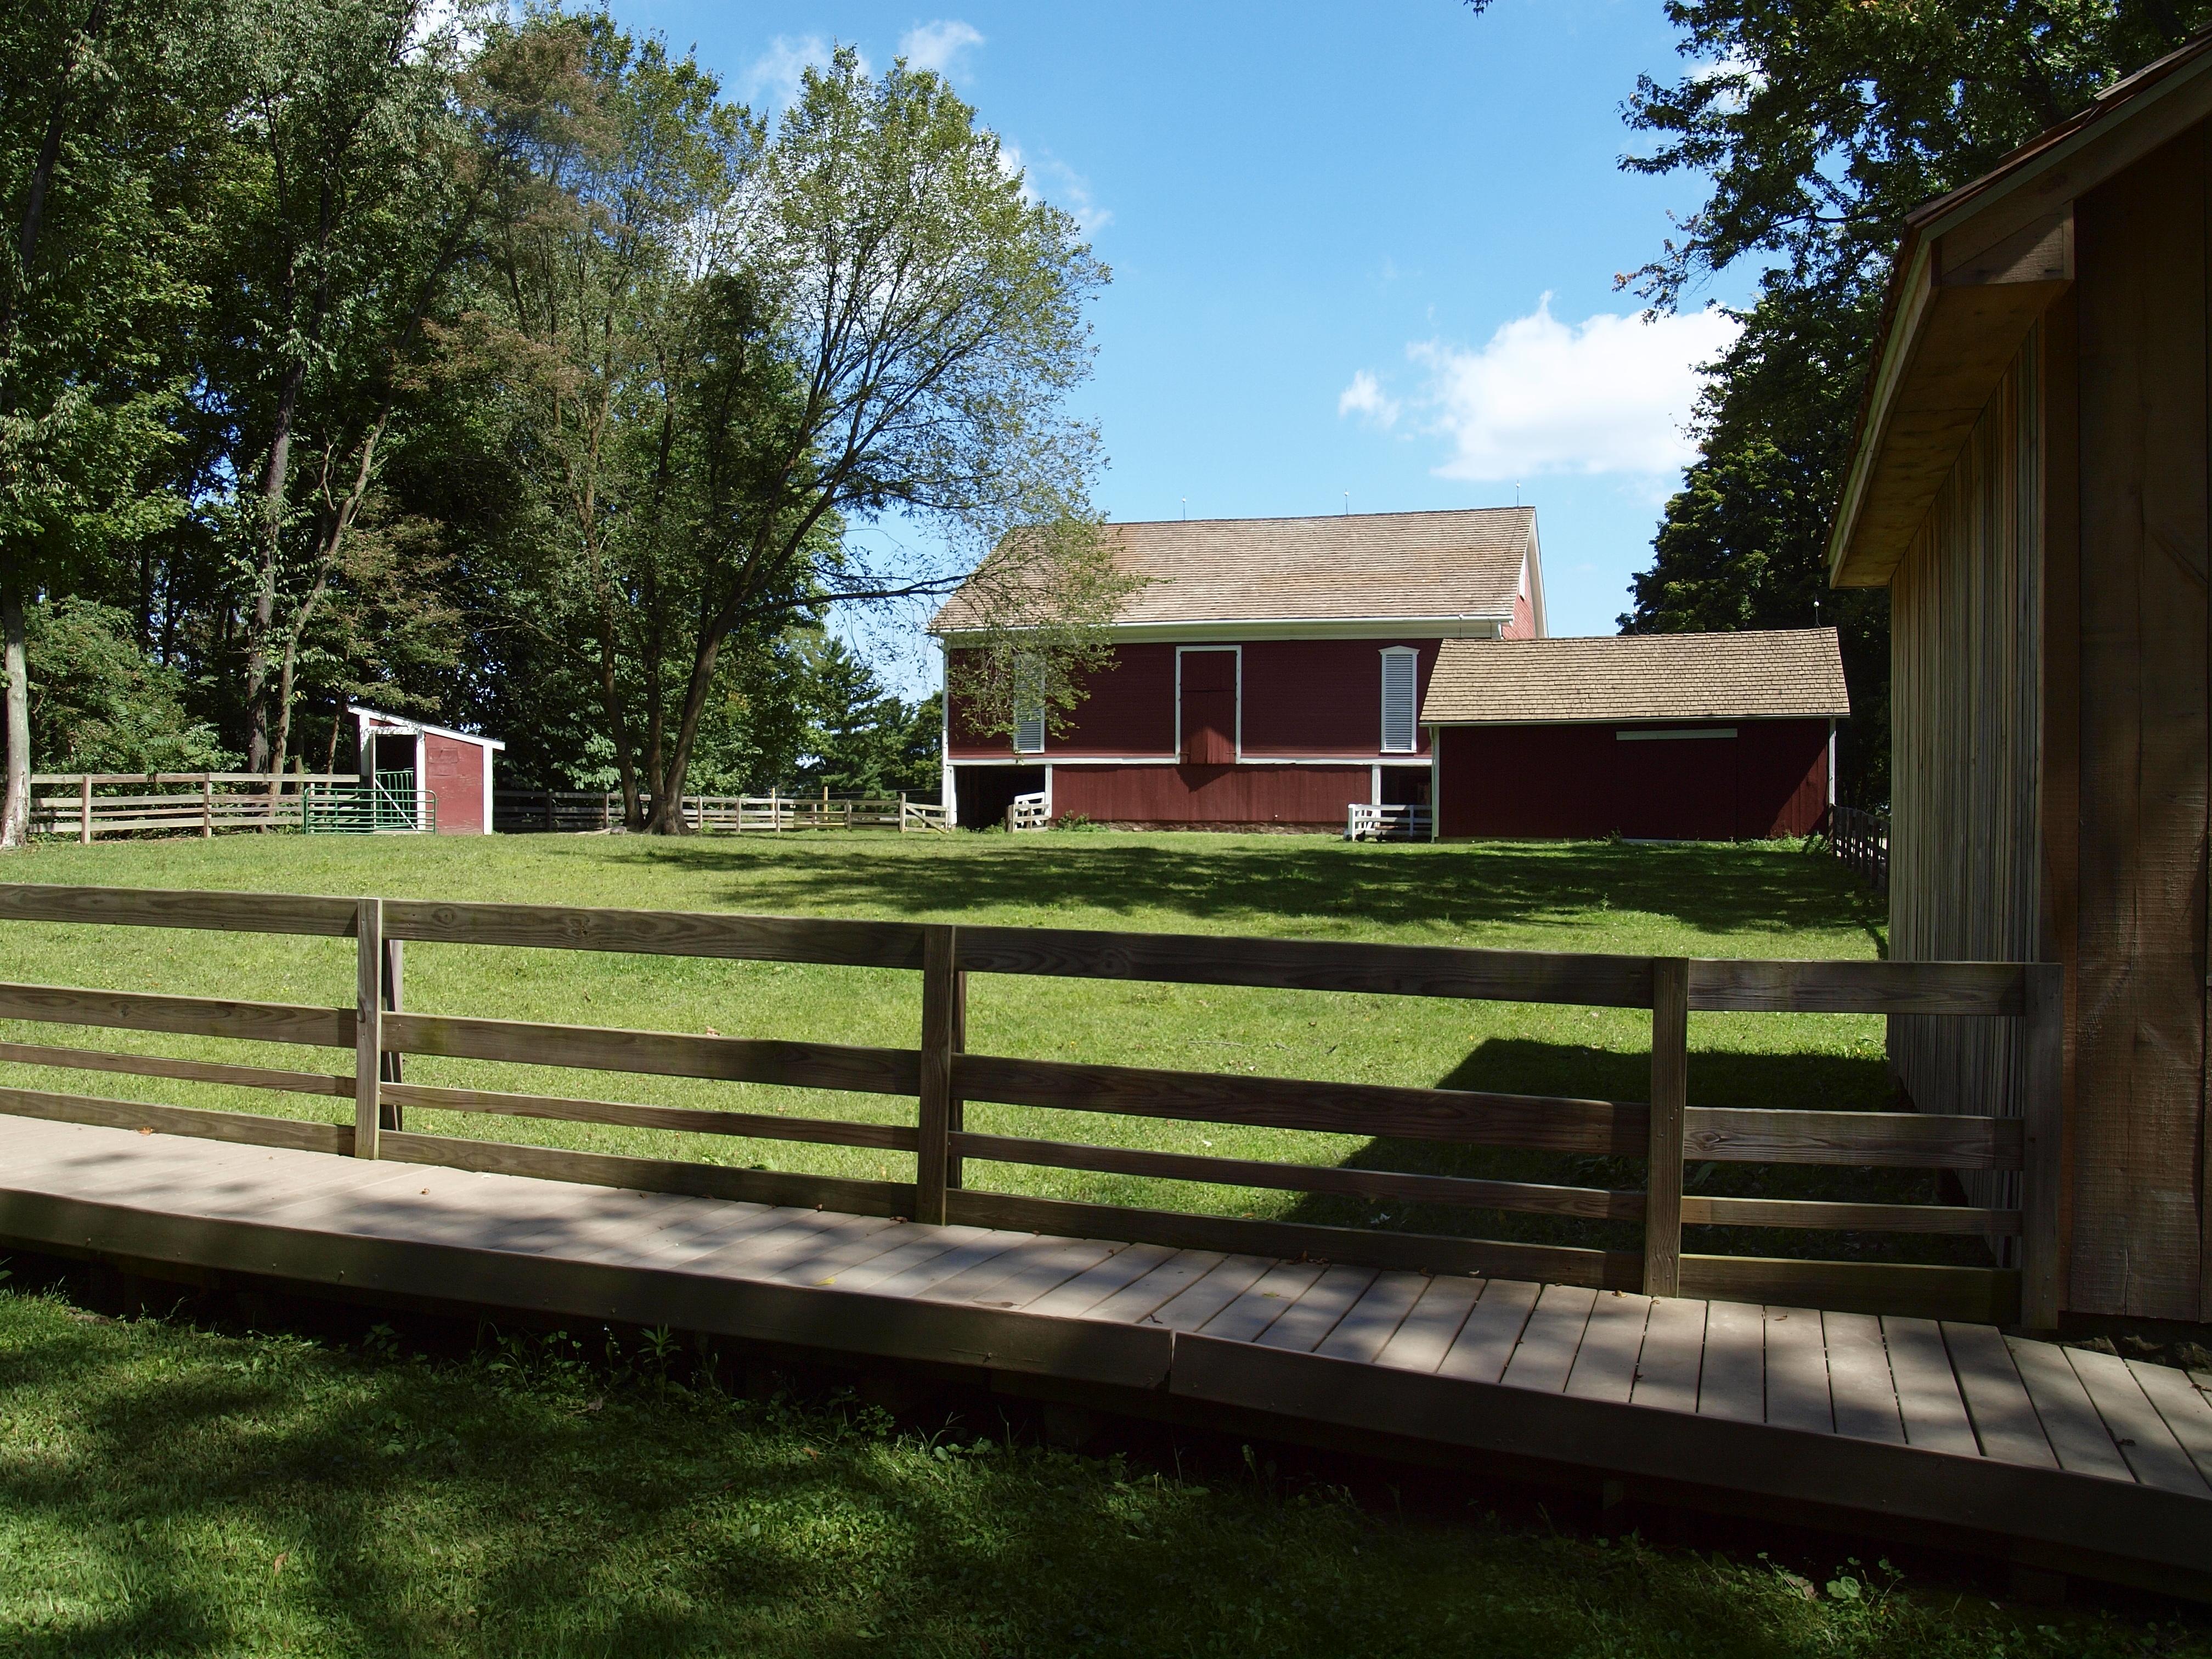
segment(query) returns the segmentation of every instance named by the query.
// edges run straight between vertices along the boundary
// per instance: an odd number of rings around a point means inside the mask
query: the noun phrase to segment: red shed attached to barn
[[[1835,629],[1814,629],[1444,642],[1420,713],[1434,757],[1439,837],[1595,838],[1613,834],[1644,840],[1729,840],[1809,834],[1820,829],[1831,803],[1833,722],[1850,712]]]

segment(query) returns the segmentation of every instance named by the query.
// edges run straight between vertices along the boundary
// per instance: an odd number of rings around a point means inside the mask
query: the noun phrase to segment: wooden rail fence
[[[34,834],[73,835],[85,845],[101,835],[140,831],[196,832],[205,837],[229,829],[300,828],[305,793],[310,785],[358,784],[354,775],[217,773],[148,773],[137,774],[33,775],[30,826]]]
[[[1829,847],[1835,856],[1879,892],[1887,892],[1888,886],[1889,820],[1885,817],[1863,810],[1838,805],[1830,809]]]
[[[914,799],[905,793],[883,797],[838,797],[772,793],[763,796],[695,795],[684,797],[684,814],[694,828],[754,832],[877,829],[904,832],[942,830],[947,827],[942,805]],[[613,830],[624,823],[621,796],[612,793],[540,790],[500,790],[495,799],[495,828],[506,832]]]
[[[355,938],[359,981],[353,1008],[0,983],[0,1018],[351,1049],[351,1073],[322,1073],[19,1042],[0,1042],[0,1061],[204,1082],[353,1100],[350,1126],[0,1086],[0,1112],[661,1191],[1192,1248],[1861,1311],[2056,1327],[2060,969],[2045,964],[1710,960],[407,900],[0,884],[0,920]],[[1164,1070],[971,1054],[965,1044],[968,979],[982,973],[1641,1008],[1653,1018],[1649,1101],[1629,1103]],[[403,1006],[401,948],[408,942],[721,957],[911,970],[921,979],[920,1046],[906,1048],[679,1034],[438,1015]],[[1979,1115],[1690,1107],[1687,1032],[1692,1011],[1896,1013],[2025,1020],[2031,1060],[2025,1097]],[[969,1131],[963,1109],[972,1100],[1097,1113],[1645,1158],[1646,1186],[1622,1190],[1200,1156]],[[1641,1253],[1261,1220],[1038,1198],[970,1186],[969,1164],[1004,1163],[1642,1223]],[[875,1148],[915,1156],[912,1181],[866,1180],[558,1150],[405,1131],[407,1106]],[[404,1081],[406,1054],[815,1088],[914,1099],[910,1126],[474,1090]],[[1684,1160],[2022,1171],[2021,1208],[1711,1197],[1683,1191]],[[1961,1234],[2021,1241],[2017,1269],[1684,1253],[1685,1224]]]

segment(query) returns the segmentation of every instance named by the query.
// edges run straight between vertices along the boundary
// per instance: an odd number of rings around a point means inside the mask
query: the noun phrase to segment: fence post
[[[374,1160],[379,1155],[379,1132],[381,1126],[380,1098],[384,960],[380,898],[365,897],[356,901],[357,968],[355,1156]]]
[[[929,925],[924,928],[924,949],[915,1213],[916,1221],[942,1224],[946,1218],[952,1057],[955,1049],[957,929],[951,925]]]
[[[2064,968],[2057,963],[2033,963],[2025,968],[2024,1027],[2023,1152],[2021,1208],[2021,1326],[2031,1331],[2052,1332],[2058,1328],[2058,1260],[2063,1103]]]
[[[212,775],[202,775],[202,839],[211,838],[212,833],[213,781]],[[304,807],[303,804],[303,830],[304,826]]]
[[[80,844],[89,845],[93,839],[92,798],[92,781],[90,774],[80,777]]]
[[[1687,1060],[1688,961],[1664,957],[1653,960],[1653,1009],[1643,1290],[1647,1295],[1672,1297],[1677,1293],[1680,1250],[1682,1177]]]
[[[382,963],[380,979],[380,1001],[383,1012],[398,1012],[404,1010],[404,940],[387,939],[382,941]],[[380,1089],[379,1114],[380,1129],[400,1130],[404,1127],[403,1109],[398,1101],[384,1098]],[[382,1052],[379,1067],[380,1083],[399,1083],[404,1081],[403,1056],[397,1052]]]
[[[968,976],[965,970],[956,970],[953,976],[951,1051],[954,1056],[965,1053]],[[964,1100],[957,1094],[948,1091],[946,1115],[949,1133],[957,1134],[964,1130]],[[950,1189],[961,1188],[964,1182],[963,1159],[948,1150],[945,1185]]]

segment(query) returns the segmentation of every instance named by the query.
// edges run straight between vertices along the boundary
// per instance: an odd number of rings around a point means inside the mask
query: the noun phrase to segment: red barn
[[[1753,839],[1820,830],[1831,801],[1833,721],[1850,713],[1835,630],[1818,629],[1446,642],[1430,679],[1421,713],[1436,759],[1438,836],[1530,838]]]
[[[1115,666],[1094,677],[1066,733],[1050,732],[1042,717],[1023,723],[1012,739],[983,733],[948,699],[944,798],[957,823],[998,823],[1017,794],[1042,792],[1051,813],[1133,827],[1341,830],[1352,803],[1427,804],[1431,785],[1430,741],[1418,718],[1422,694],[1447,643],[1542,636],[1545,628],[1541,566],[1532,507],[1282,519],[1147,522],[1109,527],[1118,567],[1144,580],[1112,624]],[[979,618],[958,593],[932,623],[952,665]]]

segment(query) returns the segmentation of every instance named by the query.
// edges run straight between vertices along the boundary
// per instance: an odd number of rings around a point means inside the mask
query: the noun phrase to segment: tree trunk
[[[246,697],[248,721],[247,771],[258,773],[271,770],[268,688],[270,676],[269,639],[273,628],[281,557],[281,537],[289,482],[289,462],[294,419],[306,372],[304,362],[296,362],[288,372],[279,395],[270,447],[260,483],[260,560],[247,635]]]
[[[643,828],[643,817],[631,743],[621,702],[615,639],[615,618],[611,599],[603,598],[599,672],[603,707],[614,749],[623,806],[623,826],[633,832]]]
[[[0,848],[20,848],[27,840],[31,768],[30,764],[27,651],[22,594],[13,582],[0,586],[0,660],[4,660],[4,688],[6,747],[4,795],[0,795]]]
[[[653,816],[647,827],[653,834],[688,834],[690,827],[682,813],[681,802],[690,760],[718,659],[720,645],[730,624],[718,617],[702,631],[687,686],[672,751],[657,788]]]

